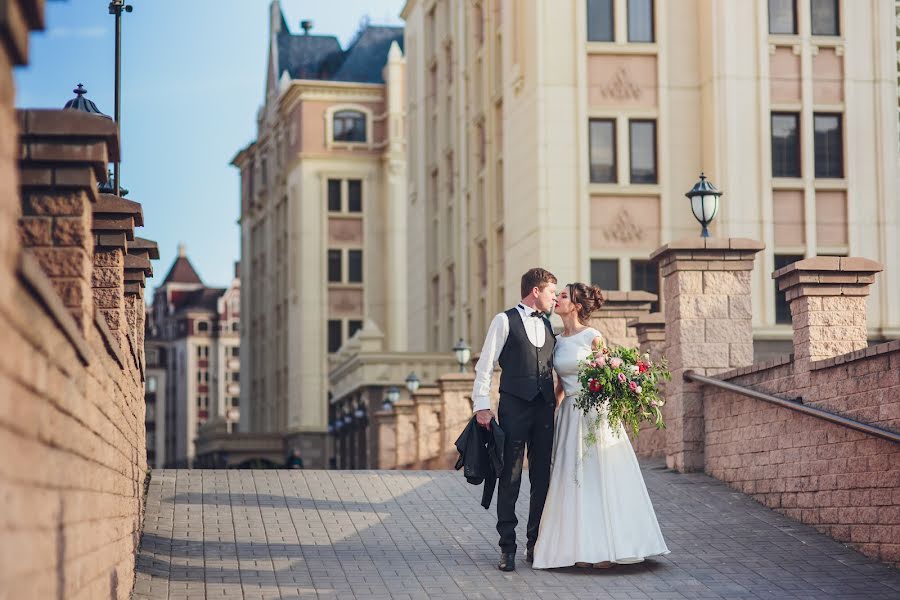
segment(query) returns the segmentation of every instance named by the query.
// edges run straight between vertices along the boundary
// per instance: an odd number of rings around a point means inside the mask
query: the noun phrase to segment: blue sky
[[[239,253],[239,179],[235,168],[229,165],[232,156],[255,137],[255,116],[263,98],[267,49],[269,0],[131,0],[135,12],[123,15],[122,98],[122,185],[129,190],[128,198],[143,204],[145,225],[137,235],[158,241],[161,255],[149,286],[158,285],[176,256],[178,242],[186,243],[188,256],[207,285],[228,285]],[[62,108],[77,83],[83,83],[102,112],[114,115],[114,19],[107,11],[108,0],[71,0],[46,3],[45,31],[31,34],[29,66],[15,69],[17,107]],[[313,19],[313,33],[336,35],[345,47],[366,15],[376,24],[397,24],[405,0],[282,0],[281,4],[291,31],[298,32],[301,19]]]

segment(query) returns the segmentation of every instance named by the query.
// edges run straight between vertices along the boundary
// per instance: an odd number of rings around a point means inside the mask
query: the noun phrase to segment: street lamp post
[[[133,12],[133,6],[125,4],[124,0],[111,0],[108,9],[110,14],[115,16],[115,67],[114,98],[114,119],[119,129],[120,145],[121,148],[121,110],[120,103],[121,81],[121,16],[123,11],[129,13]],[[116,195],[120,195],[120,162],[118,159],[114,164],[114,180],[113,185]]]
[[[391,386],[387,388],[384,401],[382,408],[384,410],[391,410],[396,402],[399,400],[399,391],[396,386]]]
[[[702,172],[700,179],[685,196],[690,200],[692,213],[697,220],[702,226],[701,237],[709,237],[708,226],[716,216],[719,206],[719,197],[723,194],[711,182],[710,183]]]
[[[453,350],[456,356],[457,361],[460,367],[460,373],[466,372],[466,365],[468,364],[471,354],[470,348],[461,337],[454,347]]]

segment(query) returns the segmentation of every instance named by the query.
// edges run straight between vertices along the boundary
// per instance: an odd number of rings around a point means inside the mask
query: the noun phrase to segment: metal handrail
[[[892,431],[864,423],[823,410],[805,405],[799,402],[785,399],[718,379],[700,375],[690,369],[683,373],[683,379],[708,385],[767,402],[859,431],[896,443],[900,443],[900,434]]]

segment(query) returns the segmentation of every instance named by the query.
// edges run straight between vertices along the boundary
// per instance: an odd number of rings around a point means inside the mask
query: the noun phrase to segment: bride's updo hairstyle
[[[586,323],[589,317],[602,306],[605,300],[600,288],[595,286],[579,283],[568,284],[568,288],[570,296],[570,301],[574,304],[579,305],[577,309],[577,316],[582,323]]]

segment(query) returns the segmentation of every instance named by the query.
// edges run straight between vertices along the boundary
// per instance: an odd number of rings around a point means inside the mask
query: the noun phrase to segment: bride
[[[559,294],[556,311],[563,321],[564,331],[558,338],[553,360],[558,377],[556,393],[558,405],[556,417],[551,477],[533,558],[533,568],[542,569],[576,565],[606,568],[615,563],[636,563],[647,557],[669,552],[660,530],[635,454],[623,428],[615,434],[604,417],[597,432],[597,443],[589,446],[585,441],[589,419],[573,403],[579,392],[578,363],[603,343],[600,332],[584,324],[590,314],[601,306],[602,300],[601,289],[581,283],[567,285]]]

